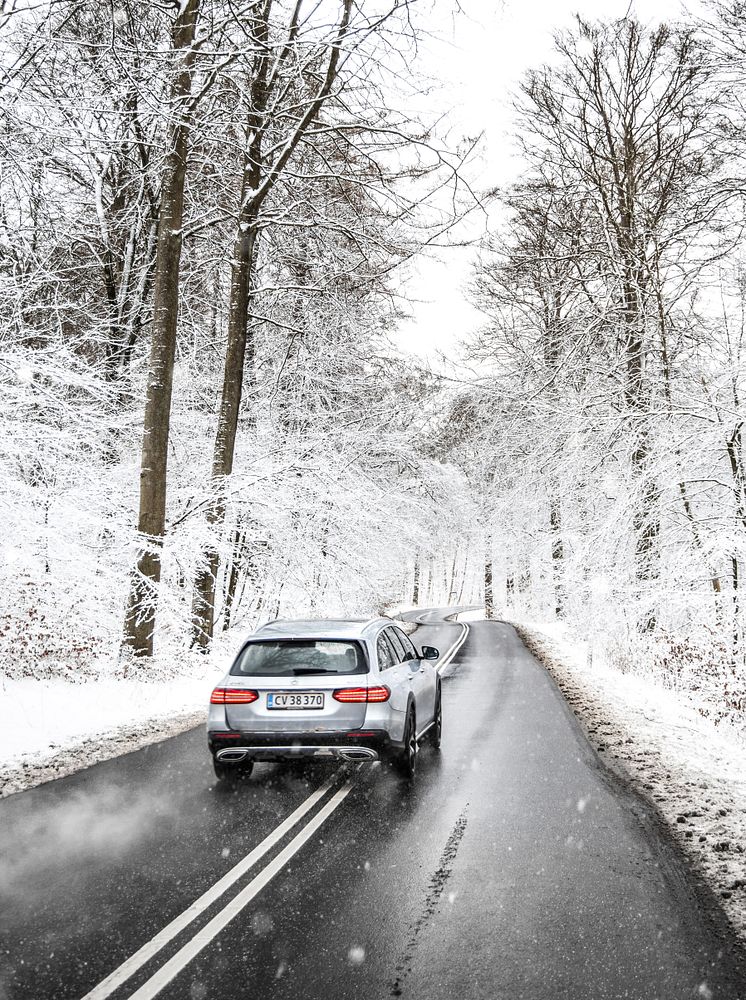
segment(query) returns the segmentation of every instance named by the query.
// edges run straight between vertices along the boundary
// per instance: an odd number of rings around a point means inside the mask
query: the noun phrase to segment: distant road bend
[[[326,765],[301,769],[264,764],[232,793],[216,786],[202,728],[0,801],[0,1000],[247,1000],[335,1000],[400,997],[416,1000],[655,1000],[746,1000],[743,957],[719,916],[704,905],[694,880],[645,807],[605,772],[550,678],[505,623],[447,621],[454,608],[412,613],[419,626],[415,641],[440,647],[445,728],[441,753],[423,747],[414,788],[378,765]]]

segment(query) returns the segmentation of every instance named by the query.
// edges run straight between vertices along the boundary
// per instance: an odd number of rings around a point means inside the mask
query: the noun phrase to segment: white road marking
[[[436,668],[437,672],[441,673],[444,668],[448,665],[458,652],[466,640],[470,629],[467,623],[460,622],[463,631],[457,640],[444,655],[439,662]]]
[[[313,817],[308,823],[272,861],[141,987],[131,995],[130,1000],[151,1000],[186,967],[271,880],[303,846],[341,803],[353,787],[351,781],[347,781]]]
[[[335,774],[304,801],[256,847],[242,859],[208,890],[143,946],[90,991],[82,1000],[103,1000],[108,997],[211,905],[281,840],[328,792],[336,780]]]

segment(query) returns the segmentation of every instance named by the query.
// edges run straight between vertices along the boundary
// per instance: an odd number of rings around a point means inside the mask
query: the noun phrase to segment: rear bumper
[[[270,734],[227,732],[223,733],[213,731],[208,734],[208,746],[215,759],[223,763],[239,763],[246,760],[266,761],[271,762],[302,759],[338,759],[362,761],[373,761],[381,759],[389,749],[395,746],[384,731],[366,731],[362,734],[274,733]]]

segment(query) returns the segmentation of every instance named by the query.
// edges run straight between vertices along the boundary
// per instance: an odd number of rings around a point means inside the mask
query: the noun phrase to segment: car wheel
[[[234,784],[249,777],[253,771],[254,761],[244,761],[237,764],[225,764],[220,762],[213,758],[213,766],[215,775],[218,781],[226,785]]]
[[[433,749],[440,750],[442,733],[442,702],[440,689],[439,688],[436,697],[436,701],[434,722],[428,734],[428,740]]]
[[[395,759],[396,769],[400,775],[410,780],[414,779],[416,772],[418,749],[416,734],[416,724],[414,711],[410,709],[405,727],[404,738],[404,747],[397,755]]]

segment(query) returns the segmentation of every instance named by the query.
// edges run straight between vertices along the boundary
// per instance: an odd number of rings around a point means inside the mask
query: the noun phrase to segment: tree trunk
[[[458,552],[458,548],[455,546],[450,572],[450,578],[448,582],[448,604],[450,605],[453,601],[455,597],[456,587],[456,576]]]
[[[485,539],[484,574],[484,594],[485,616],[488,620],[494,618],[493,574],[492,539],[489,533]]]
[[[552,576],[555,601],[555,614],[557,618],[562,618],[565,610],[564,576],[564,547],[562,535],[562,516],[560,498],[557,483],[553,481],[550,485],[550,522],[552,565]]]
[[[469,566],[469,544],[467,540],[464,556],[460,583],[456,603],[461,606],[464,598],[464,591],[466,586]]]
[[[420,575],[420,564],[418,555],[416,556],[414,566],[414,577],[412,595],[412,602],[415,607],[419,605],[419,589],[420,583],[419,579]]]
[[[232,538],[232,548],[231,559],[226,574],[223,608],[223,617],[222,630],[226,631],[230,628],[232,611],[234,604],[240,569],[242,564],[242,554],[245,543],[245,536],[238,526],[234,530]]]
[[[432,603],[433,564],[433,557],[430,555],[428,562],[428,567],[427,580],[424,592],[426,606]]]
[[[655,561],[655,541],[659,533],[657,506],[658,490],[650,475],[649,464],[650,446],[644,384],[644,346],[642,333],[643,321],[636,265],[629,261],[624,286],[625,357],[627,374],[625,397],[631,428],[636,441],[631,456],[631,468],[633,480],[642,484],[641,499],[636,504],[633,514],[633,524],[635,532],[635,570],[638,581],[648,581],[658,576]],[[655,619],[650,615],[643,626],[650,631],[655,625]],[[624,217],[623,228],[631,232],[633,219]],[[627,248],[625,252],[630,256],[634,253],[634,248]]]
[[[734,653],[738,649],[740,642],[740,630],[739,626],[740,606],[739,561],[734,555],[731,560],[732,572],[732,588],[733,610],[733,625],[732,636]]]
[[[746,471],[744,467],[742,448],[742,424],[738,422],[727,442],[727,449],[734,485],[734,490],[736,501],[736,517],[742,526],[746,529]],[[731,558],[732,572],[733,610],[733,641],[734,651],[738,649],[740,642],[740,598],[739,594],[740,582],[739,562],[735,552]]]
[[[238,233],[234,248],[224,377],[212,466],[212,488],[214,496],[207,515],[208,521],[216,536],[224,520],[226,503],[226,480],[232,472],[242,393],[247,347],[249,302],[256,247],[256,221],[244,207],[239,214]],[[213,636],[216,583],[219,565],[219,553],[215,536],[213,543],[205,554],[203,565],[195,579],[192,610],[193,620],[192,644],[199,649],[206,650]],[[244,206],[253,180],[247,157],[244,166],[240,205]]]
[[[226,479],[232,473],[245,367],[249,324],[249,307],[257,243],[257,226],[259,203],[253,194],[259,189],[262,173],[263,114],[267,100],[269,17],[270,1],[255,23],[255,41],[262,52],[258,57],[251,86],[251,113],[247,120],[246,143],[242,159],[242,170],[236,234],[233,256],[224,375],[213,456],[211,483],[213,498],[207,513],[208,523],[213,531],[213,542],[203,556],[203,564],[195,579],[192,610],[192,645],[205,652],[213,638],[216,588],[219,564],[218,535],[224,521],[226,504]]]
[[[509,609],[513,611],[515,600],[516,587],[515,584],[515,578],[514,574],[509,572],[506,577],[506,602]]]
[[[142,447],[138,533],[139,550],[125,617],[124,642],[138,656],[152,656],[157,599],[161,573],[161,555],[165,524],[168,446],[177,325],[184,189],[191,118],[188,102],[190,97],[195,53],[193,47],[200,0],[186,0],[173,25],[172,50],[179,65],[172,83],[169,103],[176,111],[168,130],[167,155],[164,166],[156,253],[150,370],[147,388]]]
[[[677,484],[685,515],[689,524],[695,546],[701,555],[713,588],[716,626],[721,623],[722,614],[721,593],[721,581],[710,565],[700,531],[689,496],[686,482],[679,475]],[[673,397],[671,381],[671,367],[669,357],[666,318],[663,297],[661,293],[659,268],[656,260],[656,298],[661,349],[661,366],[663,378],[664,396],[669,409],[673,414]],[[674,449],[677,470],[681,472],[681,450],[677,443]]]
[[[268,99],[272,90],[274,73],[269,77],[271,53],[269,25],[270,0],[263,13],[257,21],[255,36],[259,55],[252,85],[252,109],[247,126],[247,147],[244,154],[238,222],[231,286],[224,380],[213,459],[212,476],[213,501],[208,512],[208,522],[213,529],[213,544],[204,555],[203,566],[195,579],[192,614],[193,621],[192,644],[196,648],[206,652],[213,636],[215,595],[219,556],[216,540],[225,515],[227,479],[232,473],[247,346],[248,316],[252,279],[258,241],[258,223],[263,202],[286,167],[296,147],[324,104],[335,82],[342,43],[347,33],[353,0],[343,0],[343,9],[335,42],[331,47],[326,73],[322,84],[275,161],[269,165],[264,162],[262,148]],[[298,3],[290,20],[289,41],[278,57],[280,61],[289,55],[296,35],[300,8]]]

